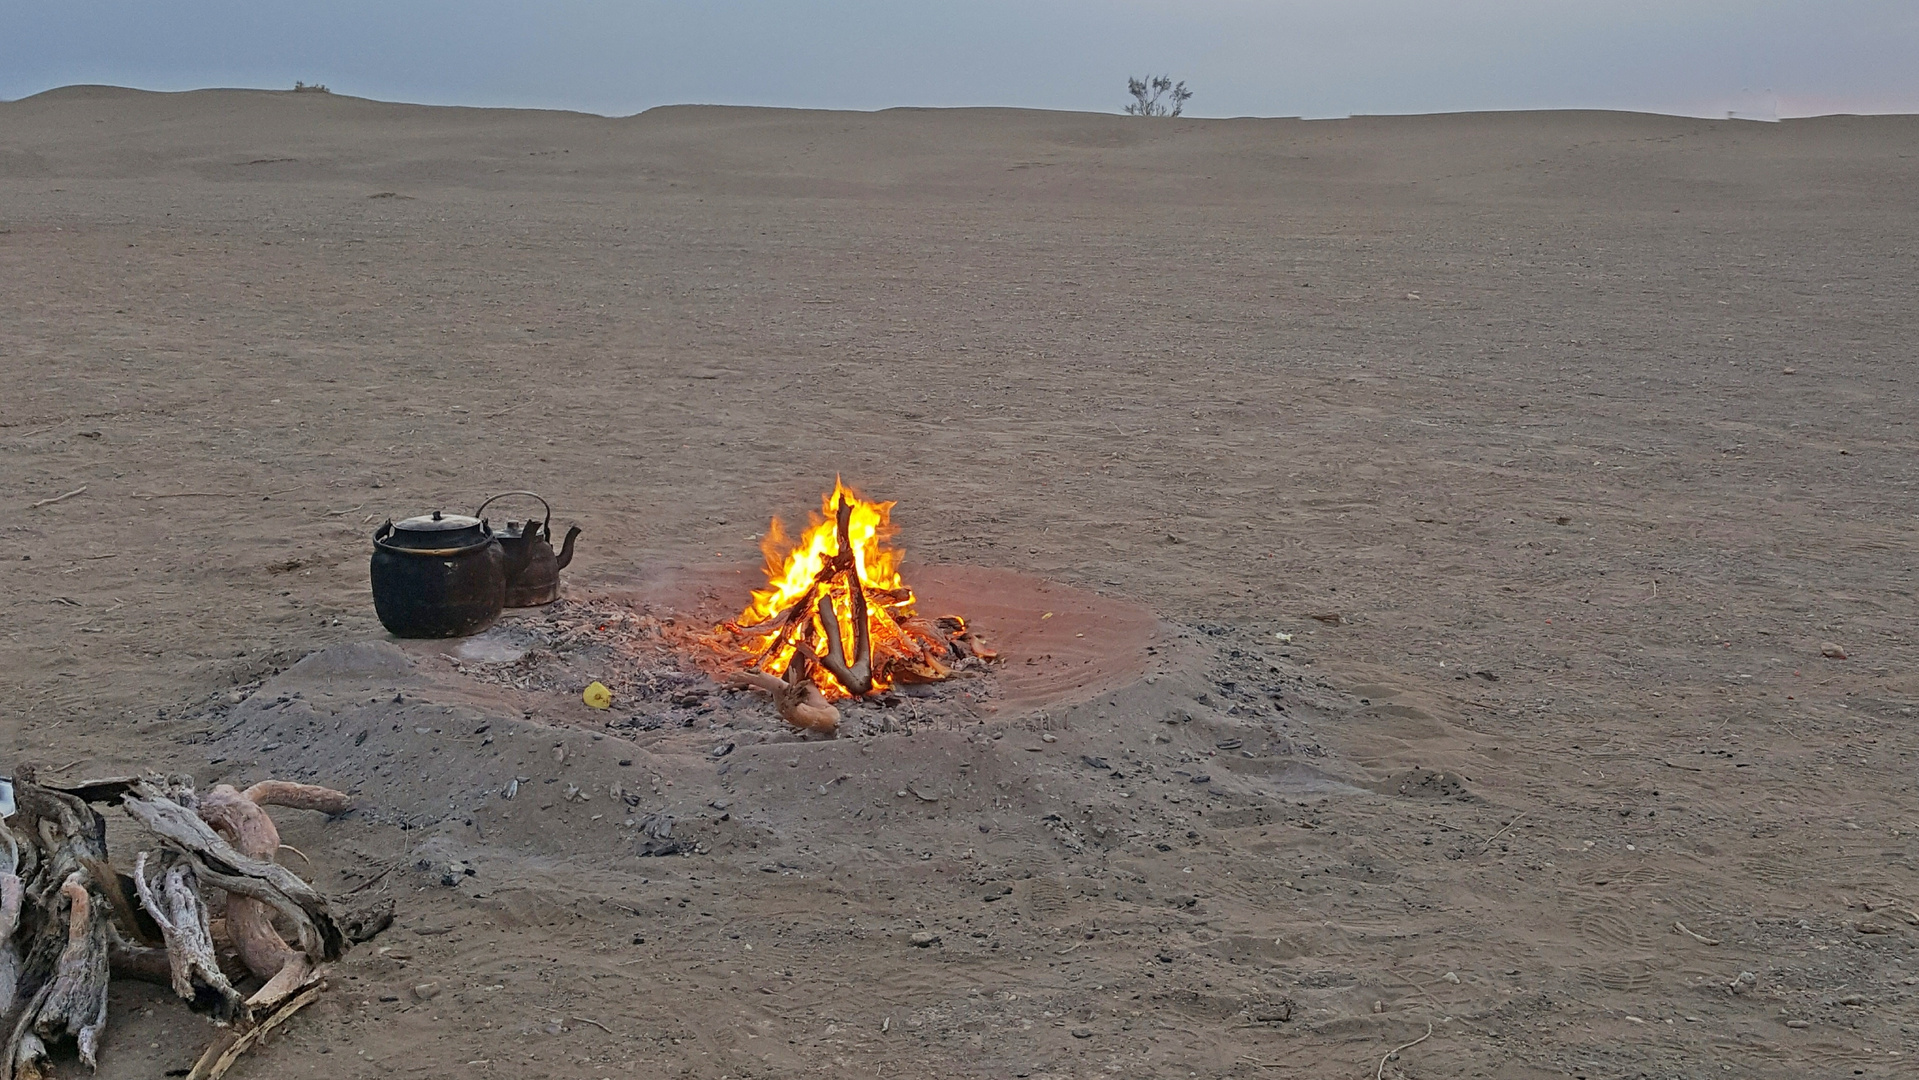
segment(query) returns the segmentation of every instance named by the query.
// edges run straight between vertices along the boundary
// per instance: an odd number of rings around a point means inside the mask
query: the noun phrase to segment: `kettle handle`
[[[513,496],[519,496],[530,497],[540,501],[545,509],[545,517],[543,525],[543,531],[549,538],[551,534],[551,510],[550,505],[543,497],[532,491],[509,491],[492,496],[485,500],[474,513],[474,518],[481,518],[485,507],[498,499]]]

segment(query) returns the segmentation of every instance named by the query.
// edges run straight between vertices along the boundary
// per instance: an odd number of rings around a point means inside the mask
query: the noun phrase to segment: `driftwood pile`
[[[167,984],[193,1008],[211,1014],[230,1030],[206,1049],[188,1080],[217,1080],[249,1046],[319,994],[325,964],[339,958],[347,943],[325,897],[274,860],[280,843],[266,804],[341,814],[351,808],[347,795],[326,788],[268,780],[241,792],[223,784],[197,794],[189,777],[115,778],[61,789],[40,784],[28,772],[12,782],[14,812],[0,823],[0,1009],[7,1031],[0,1080],[38,1080],[51,1075],[53,1049],[70,1041],[87,1067],[93,1068],[107,1022],[108,980],[117,975]],[[155,847],[139,851],[129,875],[109,862],[105,820],[93,804],[117,805],[151,834]],[[229,971],[218,949],[206,894],[224,898],[224,929],[242,967]],[[234,984],[250,975],[265,983],[244,997]]]

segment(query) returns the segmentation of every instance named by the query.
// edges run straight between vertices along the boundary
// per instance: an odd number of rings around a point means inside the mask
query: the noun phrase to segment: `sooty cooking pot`
[[[376,611],[382,624],[397,637],[442,638],[469,635],[488,627],[500,614],[504,605],[505,561],[501,546],[484,519],[436,513],[383,524],[373,537],[371,580]]]

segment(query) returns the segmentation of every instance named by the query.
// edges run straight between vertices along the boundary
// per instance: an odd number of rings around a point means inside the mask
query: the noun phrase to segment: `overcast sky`
[[[1919,0],[1746,0],[974,0],[962,4],[897,0],[522,0],[0,0],[0,98],[13,99],[65,84],[102,83],[166,90],[221,86],[286,88],[299,79],[358,96],[427,103],[566,108],[619,116],[670,103],[720,103],[835,108],[989,105],[1118,112],[1127,74],[1169,73],[1194,89],[1190,115],[1329,116],[1494,109],[1603,108],[1715,115],[1919,112]]]

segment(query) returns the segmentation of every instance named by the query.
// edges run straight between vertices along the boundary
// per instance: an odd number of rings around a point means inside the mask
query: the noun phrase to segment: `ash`
[[[453,654],[454,669],[467,677],[525,692],[576,695],[596,680],[614,692],[605,728],[632,735],[692,728],[788,731],[765,695],[726,685],[729,674],[744,668],[744,657],[710,629],[719,622],[613,598],[564,598],[542,608],[510,612],[497,626],[463,643]],[[841,713],[840,738],[960,730],[987,722],[997,713],[995,680],[987,663],[967,656],[954,664],[952,677],[940,683],[898,686],[866,699],[835,702]]]

